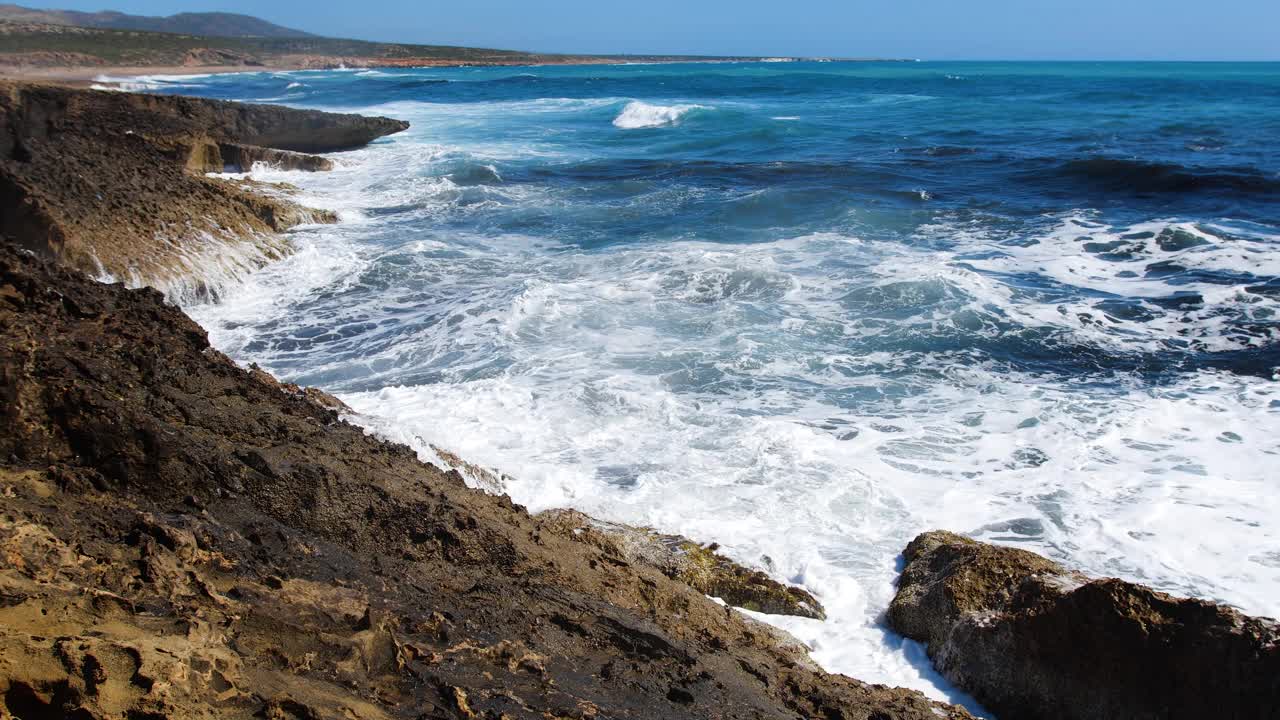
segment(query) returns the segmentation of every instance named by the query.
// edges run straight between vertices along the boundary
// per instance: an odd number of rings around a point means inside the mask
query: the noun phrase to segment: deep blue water
[[[733,554],[816,591],[833,612],[827,624],[787,623],[830,669],[944,692],[916,652],[879,626],[900,549],[913,533],[936,526],[1029,546],[1092,572],[1118,574],[1178,592],[1222,599],[1258,613],[1280,613],[1280,480],[1274,471],[1280,448],[1280,64],[1050,63],[752,63],[271,73],[142,79],[133,88],[403,117],[413,129],[336,158],[340,169],[316,176],[257,169],[255,177],[298,184],[302,202],[340,210],[344,224],[297,230],[293,258],[226,285],[219,301],[189,307],[225,351],[291,379],[340,392],[375,431],[413,444],[429,459],[436,444],[511,473],[513,497],[535,508],[564,505],[719,541]]]
[[[395,103],[427,103],[466,107],[482,116],[447,121],[449,140],[540,150],[501,164],[502,185],[548,188],[574,207],[519,207],[478,219],[471,213],[445,220],[461,230],[547,236],[583,249],[690,239],[729,243],[770,242],[781,234],[834,233],[907,244],[920,243],[919,228],[939,223],[980,230],[998,243],[1032,237],[1066,210],[1088,211],[1090,220],[1117,229],[1155,219],[1221,224],[1208,237],[1239,235],[1271,242],[1280,218],[1280,64],[1048,63],[802,63],[509,69],[303,74],[304,87],[288,88],[298,78],[269,73],[200,80],[199,94],[331,108],[367,108]],[[1158,352],[1118,357],[1067,341],[1044,356],[1041,341],[981,349],[1021,367],[1076,373],[1083,369],[1158,370],[1221,367],[1266,376],[1278,362],[1272,343],[1248,341],[1272,336],[1274,318],[1232,318],[1236,341],[1217,348],[1167,337]],[[1150,260],[1126,271],[1162,280],[1168,291],[1142,308],[1098,296],[1101,322],[1116,322],[1187,305],[1198,283],[1250,287],[1249,292],[1275,297],[1276,279],[1247,263],[1206,268],[1164,261],[1161,244],[1084,238],[1079,247],[1107,261]],[[632,97],[662,109],[690,105],[674,123],[622,132],[610,123]],[[460,186],[484,185],[493,178],[469,156],[439,167]],[[578,100],[559,113],[483,115],[486,107],[550,101]],[[1062,289],[1029,273],[1018,282],[1049,297]],[[642,114],[635,122],[662,122]],[[947,248],[948,237],[929,240]]]

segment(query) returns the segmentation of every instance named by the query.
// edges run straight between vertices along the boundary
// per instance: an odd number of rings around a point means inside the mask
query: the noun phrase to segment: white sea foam
[[[908,390],[889,378],[919,357],[780,358],[750,339],[714,333],[691,351],[670,347],[661,267],[716,263],[714,250],[691,247],[653,263],[654,281],[627,256],[600,261],[625,268],[621,275],[593,266],[583,279],[532,283],[510,300],[497,353],[516,353],[514,369],[498,378],[385,389],[342,396],[379,433],[427,451],[430,442],[513,474],[512,497],[535,509],[568,505],[617,520],[644,523],[721,543],[737,559],[771,568],[778,578],[807,586],[828,606],[827,623],[771,617],[810,644],[825,667],[866,679],[938,689],[921,659],[887,636],[877,620],[891,598],[896,556],[914,532],[944,526],[996,540],[1019,542],[1093,572],[1124,575],[1176,592],[1230,600],[1253,612],[1274,613],[1280,592],[1279,537],[1260,528],[1279,508],[1268,471],[1280,444],[1265,428],[1276,426],[1276,387],[1266,382],[1204,373],[1160,392],[1141,390],[1119,395],[983,367],[937,365],[942,382]],[[787,389],[689,393],[697,373],[740,373],[760,380],[789,376],[835,389],[857,388],[899,400],[854,410]],[[452,333],[457,346],[472,346],[491,313],[484,313]],[[699,364],[698,356],[725,342],[736,342],[736,359]],[[721,294],[729,307],[706,308],[704,296],[694,298],[713,328],[734,303],[733,294]],[[675,273],[677,294],[702,284],[697,273]],[[450,423],[435,421],[440,407],[450,408]],[[1202,529],[1194,539],[1184,535],[1186,526]],[[793,327],[798,346],[807,331]]]
[[[1280,382],[1208,371],[1185,373],[1160,386],[1122,375],[1106,380],[1013,370],[938,341],[962,336],[962,346],[1053,334],[1067,342],[1112,353],[1149,352],[1191,331],[1209,348],[1248,348],[1218,311],[1262,311],[1273,300],[1196,277],[1148,274],[1145,266],[1169,260],[1189,269],[1280,275],[1265,242],[1167,219],[1128,228],[1109,228],[1084,211],[1050,219],[1042,233],[1015,243],[953,223],[924,228],[914,243],[888,243],[831,233],[736,245],[671,240],[585,251],[544,238],[464,224],[515,208],[553,216],[566,200],[537,182],[462,185],[452,179],[459,169],[489,165],[500,179],[510,159],[557,149],[488,131],[505,118],[600,112],[623,101],[612,99],[442,104],[406,102],[361,111],[405,117],[415,126],[383,144],[336,156],[337,170],[316,175],[255,169],[252,177],[298,184],[303,202],[340,211],[347,223],[296,232],[297,252],[227,291],[221,304],[191,307],[217,346],[280,374],[337,391],[372,432],[407,443],[433,461],[432,444],[513,476],[508,492],[533,509],[570,505],[611,520],[646,524],[721,544],[729,555],[812,590],[827,607],[829,621],[767,617],[804,640],[824,667],[864,679],[919,688],[936,697],[964,699],[934,674],[920,646],[887,633],[882,623],[902,547],[918,531],[942,527],[1040,551],[1090,573],[1121,575],[1173,592],[1223,600],[1256,614],[1280,614],[1280,498],[1273,469],[1280,452]],[[1104,326],[1096,303],[1111,297],[1156,301],[1177,291],[1199,292],[1205,304],[1176,311],[1148,302],[1151,318]],[[1160,246],[1151,237],[1132,259],[1106,259],[1082,246],[1172,228],[1202,238],[1206,244]],[[1024,277],[1073,290],[1054,293],[1023,286]],[[304,347],[321,335],[341,336],[318,352]]]
[[[127,270],[121,277],[107,273],[98,259],[94,259],[99,268],[98,279],[104,282],[122,282],[128,287],[150,286],[162,292],[168,301],[177,304],[191,304],[216,300],[230,289],[238,289],[253,273],[288,253],[289,247],[287,238],[275,235],[229,236],[206,231],[202,231],[175,241],[160,237],[155,238],[165,248],[162,252],[166,259],[164,271],[149,271],[144,275],[135,268]]]
[[[413,247],[415,272],[450,280],[420,312],[455,318],[426,330],[412,342],[421,364],[448,355],[441,382],[342,394],[364,423],[385,437],[409,443],[430,460],[434,444],[513,475],[509,493],[533,509],[568,505],[615,520],[646,524],[721,543],[731,555],[812,590],[828,607],[827,623],[770,617],[808,643],[824,667],[865,679],[922,688],[936,697],[957,696],[933,675],[919,649],[886,633],[878,619],[892,596],[896,557],[913,533],[940,526],[1025,545],[1092,572],[1123,575],[1180,593],[1228,600],[1256,613],[1274,613],[1280,592],[1280,537],[1263,527],[1280,508],[1268,471],[1280,447],[1276,437],[1278,388],[1272,383],[1204,372],[1166,389],[1121,392],[919,355],[846,351],[841,340],[869,330],[848,318],[847,298],[862,289],[914,313],[910,323],[933,323],[970,305],[1011,303],[999,281],[943,262],[928,270],[918,255],[884,260],[885,248],[842,236],[816,235],[747,248],[688,242],[598,255],[537,251],[524,238],[484,238]],[[253,289],[260,319],[278,318],[287,306],[267,300],[316,268],[280,265],[275,279]],[[824,259],[837,253],[869,271],[836,280],[823,273]],[[397,343],[359,356],[363,365],[395,367],[407,348]],[[329,268],[349,284],[375,260],[367,258]],[[772,329],[740,324],[752,307],[773,308]],[[895,379],[908,367],[930,367],[937,381]],[[497,377],[466,380],[497,358],[508,365]],[[243,345],[239,327],[213,335],[220,346]],[[348,371],[339,363],[307,371],[340,376]],[[886,267],[911,267],[909,288]],[[441,407],[449,408],[450,423],[436,422]],[[234,314],[243,319],[255,301],[247,301]],[[1206,530],[1188,539],[1185,527]]]
[[[703,108],[703,106],[689,104],[668,106],[653,105],[640,101],[632,101],[626,105],[617,117],[613,121],[613,125],[622,129],[631,129],[654,128],[678,124],[682,117],[694,110]]]
[[[1280,277],[1280,258],[1274,249],[1280,238],[1259,234],[1248,236],[1225,229],[1169,220],[1158,220],[1117,229],[1094,221],[1089,213],[1072,212],[1063,216],[1054,227],[1030,243],[997,244],[980,237],[947,260],[954,265],[999,274],[1031,273],[1051,280],[1063,286],[1090,292],[1071,292],[1073,298],[1097,297],[1093,300],[1046,300],[1022,297],[1006,306],[1030,323],[1064,328],[1095,344],[1130,350],[1157,350],[1170,341],[1192,341],[1203,351],[1240,350],[1280,341],[1280,329],[1267,327],[1269,318],[1280,312],[1280,300],[1247,291],[1261,277]],[[1107,310],[1106,299],[1124,299],[1138,319]],[[1156,301],[1181,296],[1190,300],[1170,308]],[[1238,324],[1256,319],[1256,331],[1241,333]],[[953,234],[956,229],[943,226],[934,231]]]
[[[92,88],[100,90],[111,90],[133,92],[142,92],[163,89],[190,89],[199,87],[203,84],[195,81],[210,78],[210,74],[165,75],[161,74],[128,76],[116,76],[101,74],[93,78]]]

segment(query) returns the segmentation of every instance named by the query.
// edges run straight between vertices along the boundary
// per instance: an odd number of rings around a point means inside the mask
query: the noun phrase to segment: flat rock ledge
[[[1093,720],[1118,717],[1133,720],[1226,718],[1262,720],[1280,713],[1280,632],[1274,620],[1246,616],[1231,608],[1204,601],[1178,598],[1114,578],[1090,579],[1029,551],[981,543],[949,532],[934,531],[917,536],[905,550],[906,565],[889,612],[890,625],[903,635],[926,643],[929,655],[942,675],[971,694],[1003,720]]]
[[[205,176],[211,172],[241,172],[260,162],[291,170],[322,171],[332,169],[332,160],[312,154],[354,148],[409,127],[404,121],[185,97],[106,92],[21,83],[0,83],[0,237],[98,277],[161,288],[176,297],[216,295],[220,284],[290,253],[291,245],[277,234],[300,224],[337,222],[332,212],[301,207],[280,193],[264,194],[253,184]]]
[[[721,599],[729,605],[763,613],[825,619],[825,611],[819,601],[805,590],[775,581],[762,571],[748,568],[718,553],[716,544],[702,544],[679,535],[661,533],[649,528],[602,521],[573,510],[557,509],[543,512],[536,516],[549,529],[567,538],[588,544],[605,552],[608,561],[617,564],[638,564],[655,568],[668,577],[686,584],[703,594]]]
[[[803,589],[778,582],[761,570],[749,568],[719,553],[717,543],[704,544],[679,535],[658,532],[655,529],[599,520],[574,509],[551,509],[535,515],[546,529],[570,540],[587,544],[604,552],[608,562],[623,566],[634,564],[650,567],[706,595],[717,598],[732,606],[763,613],[825,619],[825,611],[819,601]],[[470,486],[500,496],[512,478],[499,471],[472,463],[443,448],[434,445],[430,448],[442,462],[459,473]],[[343,405],[344,412],[352,412]],[[333,397],[332,402],[342,403]]]
[[[379,440],[340,419],[341,405],[237,365],[209,345],[204,331],[154,290],[104,284],[0,242],[0,713],[0,717],[103,719],[271,718],[279,720],[724,719],[969,720],[968,712],[910,692],[820,672],[796,644],[647,564],[619,562],[615,554],[560,534],[509,499],[468,488],[460,473],[421,463],[412,449]]]

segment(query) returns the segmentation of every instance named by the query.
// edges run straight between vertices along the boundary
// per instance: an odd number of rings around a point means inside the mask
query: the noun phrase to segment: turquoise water
[[[129,87],[374,114],[410,119],[411,131],[335,156],[337,171],[311,175],[255,169],[254,177],[298,184],[303,202],[340,211],[343,224],[295,231],[296,256],[256,273],[223,279],[218,301],[188,304],[221,349],[288,379],[337,391],[375,432],[411,443],[429,460],[440,446],[509,473],[512,497],[534,509],[563,505],[719,542],[734,556],[815,591],[831,612],[827,622],[771,618],[805,640],[828,669],[949,696],[917,649],[881,626],[902,546],[917,532],[938,526],[1036,550],[1091,572],[1120,575],[1168,590],[1231,602],[1254,614],[1280,614],[1280,385],[1280,329],[1280,64],[755,63],[746,64],[316,72],[134,79]]]

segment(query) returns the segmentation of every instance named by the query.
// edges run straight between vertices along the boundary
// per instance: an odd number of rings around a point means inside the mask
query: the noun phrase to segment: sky
[[[1280,60],[1280,0],[632,0],[628,1],[590,0],[365,0],[359,3],[312,0],[120,0],[17,1],[28,6],[94,11],[105,9],[151,15],[214,10],[245,13],[316,34],[374,40],[491,47],[545,52],[658,54],[779,55],[939,59],[1202,60]]]

